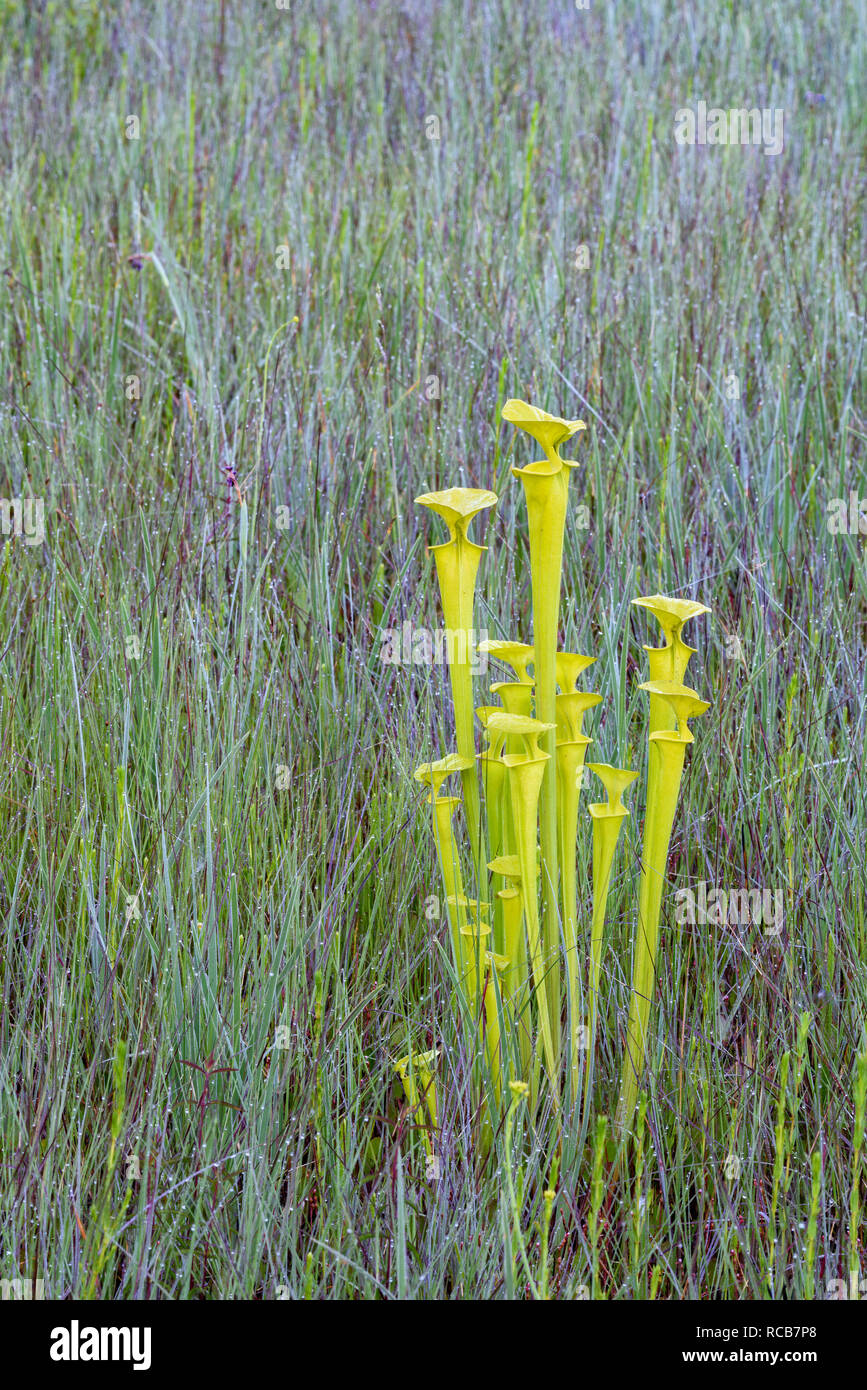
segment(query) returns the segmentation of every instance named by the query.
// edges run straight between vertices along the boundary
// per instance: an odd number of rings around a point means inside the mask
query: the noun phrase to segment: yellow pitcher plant
[[[651,681],[666,681],[680,684],[684,683],[688,662],[697,649],[688,645],[682,638],[682,628],[689,619],[711,611],[707,606],[694,601],[671,598],[658,594],[647,597],[634,599],[633,604],[644,608],[651,612],[660,624],[665,638],[665,645],[659,649],[645,645],[644,649],[648,654]],[[662,696],[651,694],[649,733],[663,728],[672,727],[670,708]]]
[[[507,769],[507,780],[522,884],[534,885],[536,872],[537,829],[540,793],[551,755],[539,749],[539,739],[553,731],[554,726],[526,716],[505,713],[489,716],[488,729],[494,732],[520,737],[525,750],[518,753],[504,753],[502,757]],[[550,967],[543,947],[538,900],[535,892],[528,890],[524,898],[524,909],[542,1042],[549,1076],[555,1095],[558,1090],[559,1059],[546,984],[546,970]],[[560,1000],[557,996],[557,1022],[559,1026]]]
[[[447,907],[452,936],[453,964],[457,971],[461,958],[461,919],[457,908],[451,905],[463,897],[464,891],[460,859],[452,821],[453,814],[461,803],[460,797],[440,797],[440,786],[452,772],[459,771],[463,774],[474,765],[473,759],[451,754],[436,762],[424,764],[414,771],[415,780],[430,786],[431,790],[427,799],[432,809],[434,836],[442,880],[445,887]]]
[[[480,893],[482,886],[484,861],[477,769],[475,764],[474,709],[470,644],[474,642],[474,596],[480,559],[485,549],[468,539],[468,525],[480,512],[496,505],[498,498],[494,492],[479,489],[454,488],[443,491],[424,494],[416,498],[416,503],[435,511],[445,522],[449,531],[449,540],[431,547],[437,568],[446,632],[450,635],[449,672],[453,698],[457,752],[472,761],[462,772],[464,799]]]
[[[648,756],[648,803],[645,817],[638,919],[633,960],[632,984],[619,1108],[620,1124],[626,1126],[630,1123],[638,1100],[639,1084],[647,1048],[648,1023],[655,982],[660,916],[669,847],[678,800],[686,749],[694,740],[687,723],[688,719],[704,713],[710,706],[693,690],[675,682],[645,682],[641,687],[670,707],[677,725],[677,729],[661,728],[650,733]]]
[[[439,514],[449,529],[449,540],[433,546],[444,618],[451,635],[449,670],[454,707],[456,752],[417,769],[415,777],[428,787],[438,860],[447,904],[454,967],[493,1087],[481,1106],[483,1148],[498,1128],[493,1109],[512,1086],[529,1084],[533,1104],[542,1063],[557,1105],[565,1076],[569,1104],[586,1126],[590,1109],[608,900],[615,854],[629,812],[621,797],[638,772],[596,761],[585,765],[604,783],[608,800],[588,807],[592,833],[592,887],[577,882],[580,797],[589,739],[583,721],[602,696],[578,688],[579,679],[596,658],[559,649],[560,606],[569,470],[577,465],[560,457],[560,446],[585,427],[581,421],[560,419],[522,401],[509,400],[502,418],[532,436],[545,458],[510,470],[523,484],[528,513],[533,642],[484,639],[476,649],[509,669],[509,677],[491,683],[489,703],[475,704],[469,646],[482,548],[467,537],[471,519],[497,503],[496,493],[472,487],[423,494],[416,501]],[[630,996],[618,1113],[622,1125],[630,1124],[645,1060],[667,858],[690,731],[688,721],[709,707],[684,681],[693,649],[683,639],[684,624],[709,609],[699,602],[656,594],[633,601],[656,616],[665,638],[662,647],[647,647],[651,678],[642,687],[650,696],[646,814]],[[440,786],[454,772],[461,776],[463,797],[442,795]],[[463,877],[462,852],[469,840],[476,896]],[[419,1058],[404,1058],[398,1066],[402,1076],[418,1069]],[[582,1024],[582,1000],[589,1002],[589,1029]],[[564,1014],[567,1028],[565,1055],[561,1042]]]
[[[532,1052],[532,1028],[529,1010],[530,999],[526,937],[524,926],[524,895],[520,863],[517,855],[501,855],[488,864],[490,872],[503,878],[505,887],[497,891],[496,897],[500,908],[503,956],[508,963],[501,975],[501,987],[509,1003],[511,1021],[517,1027],[522,1076],[529,1074]],[[536,894],[535,883],[531,891]],[[536,878],[540,874],[537,865]]]
[[[593,803],[588,808],[593,821],[593,904],[590,949],[590,1020],[587,1043],[588,1065],[584,1096],[584,1119],[588,1118],[593,1075],[598,1014],[598,1002],[606,911],[613,861],[623,822],[631,813],[621,802],[624,791],[638,775],[636,771],[617,768],[607,764],[591,763],[586,766],[603,782],[607,797],[606,803]]]
[[[476,712],[483,729],[483,736],[488,747],[477,756],[481,767],[487,819],[489,848],[495,857],[501,853],[507,829],[504,819],[505,766],[501,757],[505,741],[505,735],[495,733],[487,728],[490,715],[502,712],[499,706],[481,706]]]
[[[528,433],[545,453],[545,459],[511,471],[523,484],[528,509],[535,662],[536,718],[550,726],[542,741],[542,752],[548,755],[540,796],[544,953],[546,962],[549,1019],[555,1051],[559,1057],[560,1014],[558,845],[556,766],[554,759],[556,718],[556,656],[558,637],[563,546],[570,469],[578,465],[560,458],[559,447],[586,427],[582,420],[564,421],[520,400],[511,399],[503,406],[502,418]]]
[[[585,712],[601,701],[601,695],[577,691],[577,678],[596,659],[582,654],[557,652],[555,656],[555,673],[560,692],[556,697],[556,740],[558,811],[561,874],[563,935],[566,958],[567,1008],[571,1094],[574,1104],[578,1093],[582,1031],[579,1007],[580,994],[579,981],[580,966],[577,933],[578,913],[575,845],[577,838],[580,788],[586,750],[591,740],[583,734],[583,717]]]
[[[440,1051],[434,1050],[417,1054],[410,1053],[395,1064],[395,1068],[400,1078],[413,1120],[420,1127],[428,1159],[433,1164],[437,1157],[435,1139],[438,1129],[438,1117],[434,1069]]]

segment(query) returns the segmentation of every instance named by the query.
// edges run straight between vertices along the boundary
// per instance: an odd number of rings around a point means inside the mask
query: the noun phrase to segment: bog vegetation
[[[867,964],[865,869],[864,232],[865,6],[501,3],[270,5],[0,3],[0,462],[5,531],[0,559],[0,779],[4,824],[0,885],[0,1276],[42,1279],[50,1297],[392,1298],[816,1296],[865,1267],[862,1220]],[[446,533],[413,499],[459,487],[500,499],[472,522],[473,544],[488,545],[474,619],[505,698],[472,674],[468,708],[447,663],[383,660],[386,632],[441,626],[435,551]],[[547,608],[522,483],[538,458],[503,413],[511,396],[586,427],[574,441],[557,614]],[[694,724],[669,837],[648,783],[648,727],[686,697],[658,685],[686,684],[711,706]],[[699,103],[785,110],[783,149],[677,143],[674,113]],[[444,891],[428,794],[412,773],[450,754],[479,761],[478,809],[462,762],[439,796],[464,795],[471,833],[456,813],[465,884]],[[649,665],[672,612],[660,599],[697,602],[688,681]],[[519,815],[541,763],[541,853],[538,933],[525,889],[537,870]],[[508,1015],[516,901],[524,905],[528,961],[514,1027]],[[454,951],[466,944],[493,1006],[464,1007]],[[760,924],[731,909],[751,891],[783,896],[783,920]],[[676,892],[700,888],[730,910],[678,921]],[[476,708],[486,710],[488,744],[463,744]],[[498,1027],[508,1041],[505,1066],[481,1051]],[[577,855],[567,853],[582,753]],[[652,849],[663,877],[642,879]]]

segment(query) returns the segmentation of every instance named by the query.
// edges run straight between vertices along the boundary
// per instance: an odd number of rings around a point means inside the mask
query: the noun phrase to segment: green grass
[[[867,8],[798,4],[444,5],[275,7],[132,0],[122,7],[3,4],[0,61],[0,450],[3,496],[44,498],[45,545],[5,537],[0,565],[0,799],[2,1277],[41,1277],[51,1298],[496,1298],[527,1293],[522,1241],[536,1284],[552,1297],[691,1298],[819,1294],[865,1253],[850,1197],[863,1184],[853,1082],[865,1021],[865,538],[828,534],[828,500],[867,488],[863,395]],[[643,767],[647,622],[628,600],[655,590],[701,599],[714,614],[693,624],[692,682],[713,706],[696,728],[669,860],[641,1159],[604,1152],[567,1123],[543,1271],[539,1228],[557,1133],[550,1112],[516,1118],[508,1183],[503,1131],[485,1163],[474,1152],[468,1035],[451,1015],[446,923],[426,920],[425,900],[439,892],[430,828],[411,769],[445,750],[450,717],[444,670],[381,664],[382,627],[439,622],[419,491],[461,483],[498,490],[477,624],[493,636],[531,638],[526,516],[510,464],[530,461],[498,414],[510,394],[588,422],[571,504],[589,507],[590,528],[567,527],[563,645],[595,653],[603,704],[587,720],[592,758]],[[594,1112],[613,1113],[622,1051],[639,868],[641,781],[611,891]],[[785,108],[785,153],[675,145],[674,110],[697,102]],[[676,926],[673,891],[698,882],[786,889],[782,938],[748,927]],[[394,1084],[394,1058],[441,1042],[442,1180],[425,1182],[423,1148]],[[238,507],[220,469],[233,464],[249,504],[249,549],[241,562]],[[589,923],[589,816],[578,878]],[[816,1204],[815,1260],[806,1258],[812,1202]]]

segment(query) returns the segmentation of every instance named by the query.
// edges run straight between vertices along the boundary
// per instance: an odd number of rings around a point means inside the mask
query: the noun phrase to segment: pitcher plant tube
[[[559,846],[560,852],[563,937],[566,960],[568,1049],[572,1100],[577,1100],[582,1035],[580,1019],[580,965],[578,955],[577,925],[578,919],[576,861],[579,798],[585,754],[591,740],[583,734],[583,718],[585,711],[601,701],[600,694],[577,691],[577,678],[596,658],[577,653],[557,652],[555,656],[555,675],[560,691],[555,700]]]
[[[560,1000],[558,882],[557,778],[555,761],[556,693],[555,659],[558,640],[564,530],[567,508],[569,471],[578,464],[560,458],[559,447],[587,426],[580,420],[566,421],[518,399],[511,399],[503,406],[502,418],[530,435],[543,451],[546,458],[511,471],[523,484],[528,510],[536,699],[535,718],[550,726],[542,741],[542,752],[549,756],[543,773],[540,802],[544,952],[549,966],[546,983],[553,1045],[559,1056]]]
[[[413,1120],[420,1128],[428,1159],[432,1161],[437,1157],[436,1138],[438,1131],[438,1119],[435,1076],[435,1066],[440,1050],[435,1049],[423,1053],[409,1054],[394,1064],[400,1078]]]
[[[459,770],[463,774],[474,765],[473,759],[456,754],[450,754],[436,762],[423,764],[413,773],[416,780],[430,787],[430,793],[427,799],[432,809],[434,836],[441,876],[445,891],[452,941],[454,967],[458,971],[461,958],[461,944],[460,940],[461,922],[459,913],[451,904],[464,896],[464,888],[459,853],[451,817],[461,802],[461,798],[452,796],[444,797],[439,795],[442,782],[451,774]]]
[[[606,912],[613,861],[623,823],[630,813],[622,803],[622,794],[638,775],[636,771],[614,767],[608,764],[592,763],[586,765],[603,783],[608,798],[605,803],[592,803],[588,808],[593,824],[593,904],[591,925],[589,994],[590,998],[590,1020],[587,1043],[588,1062],[585,1083],[583,1118],[586,1126],[591,1099],[598,1017],[598,1003]]]
[[[430,547],[435,559],[446,631],[451,634],[449,672],[453,698],[457,752],[473,762],[462,773],[464,799],[479,890],[483,896],[486,889],[481,871],[484,862],[478,777],[476,768],[473,716],[474,707],[470,643],[474,641],[474,608],[475,588],[480,559],[486,548],[471,541],[467,533],[470,522],[481,512],[496,505],[498,499],[495,493],[484,489],[453,488],[420,495],[415,502],[439,514],[448,527],[449,540]]]
[[[559,1089],[559,1061],[546,984],[546,973],[552,964],[546,954],[542,940],[538,899],[534,890],[536,871],[537,828],[540,793],[551,755],[539,750],[539,740],[553,730],[554,726],[532,718],[505,713],[489,717],[488,729],[498,733],[519,736],[524,744],[524,752],[502,754],[507,770],[507,779],[521,880],[528,890],[523,897],[528,940],[541,1037],[549,1079],[555,1096]],[[557,996],[557,1016],[559,1021],[560,1000]]]
[[[648,743],[648,803],[645,815],[638,918],[633,956],[632,983],[619,1105],[619,1122],[624,1128],[631,1123],[638,1097],[639,1085],[647,1049],[649,1018],[655,983],[660,918],[669,847],[677,805],[687,746],[694,741],[686,721],[705,712],[710,706],[693,690],[675,682],[644,682],[640,688],[666,702],[677,725],[676,729],[662,728],[650,733]]]

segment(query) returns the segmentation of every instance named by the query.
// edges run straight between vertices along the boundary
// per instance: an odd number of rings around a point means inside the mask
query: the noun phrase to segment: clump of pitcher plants
[[[576,1110],[586,1126],[591,1112],[608,897],[621,829],[631,813],[622,799],[639,771],[584,760],[592,740],[583,730],[584,717],[602,698],[578,684],[595,657],[559,649],[563,553],[570,471],[578,465],[561,457],[560,447],[586,427],[513,399],[504,406],[502,418],[528,433],[545,457],[511,471],[523,486],[527,506],[532,600],[532,644],[520,639],[483,641],[478,650],[507,669],[511,678],[494,682],[486,703],[475,706],[471,650],[477,577],[484,549],[468,536],[473,519],[498,503],[492,491],[457,487],[416,498],[446,524],[449,538],[433,546],[445,628],[463,638],[448,647],[455,727],[454,750],[416,769],[415,778],[425,786],[444,892],[457,993],[455,1000],[476,1035],[487,1082],[482,1110],[488,1135],[504,1113],[511,1083],[527,1083],[532,1105],[546,1085],[556,1106]],[[681,635],[687,621],[710,610],[700,603],[656,594],[633,601],[653,614],[663,633],[663,646],[646,647],[650,679],[639,687],[649,694],[647,792],[628,1014],[625,1023],[617,1121],[626,1132],[631,1127],[648,1058],[648,1043],[667,861],[688,744],[694,741],[687,723],[710,707],[684,682],[692,649]],[[436,1050],[401,1058],[398,1068],[411,1110],[423,1132],[430,1167],[436,1156]],[[592,911],[584,917],[577,881],[578,847],[586,826],[591,831]],[[588,805],[589,825],[581,820],[580,796],[585,769],[601,781],[607,799]]]

